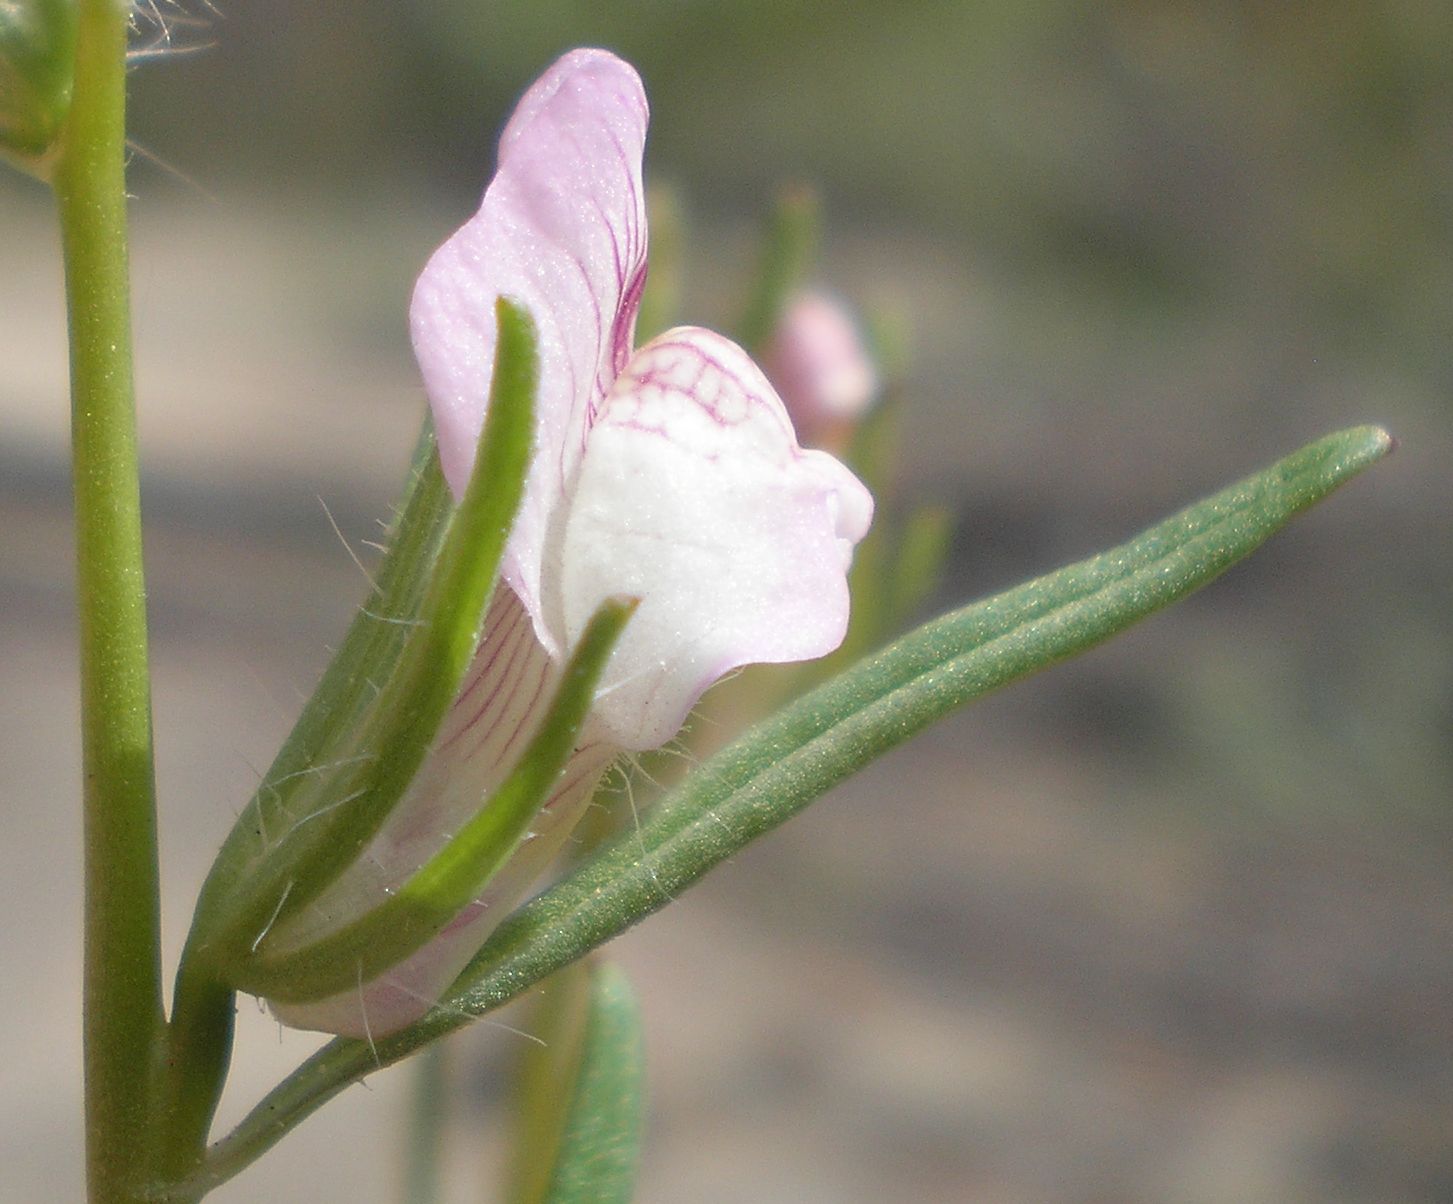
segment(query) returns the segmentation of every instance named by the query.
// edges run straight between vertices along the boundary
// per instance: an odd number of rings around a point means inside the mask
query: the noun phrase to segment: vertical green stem
[[[413,1094],[410,1109],[405,1157],[402,1201],[406,1204],[437,1204],[440,1200],[450,1080],[448,1060],[449,1046],[448,1042],[437,1042],[415,1059]]]
[[[160,981],[156,822],[131,349],[124,179],[126,6],[115,0],[79,0],[73,105],[54,178],[63,241],[70,330],[74,477],[84,773],[85,883],[84,1037],[88,1184],[92,1204],[139,1200],[150,1080],[163,1020]]]

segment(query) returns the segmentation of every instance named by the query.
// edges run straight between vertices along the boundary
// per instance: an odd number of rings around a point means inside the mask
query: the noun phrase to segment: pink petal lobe
[[[573,643],[601,600],[622,593],[642,598],[607,670],[594,713],[613,741],[632,750],[656,747],[673,737],[702,692],[725,673],[746,663],[795,661],[823,655],[839,645],[848,619],[847,571],[854,543],[867,532],[873,500],[857,478],[827,453],[800,449],[780,399],[744,351],[721,336],[697,328],[681,328],[662,335],[635,353],[607,398],[579,467],[560,556],[560,608],[567,640]]]
[[[410,316],[414,347],[432,408],[444,471],[457,496],[467,482],[486,408],[493,366],[496,298],[507,295],[529,309],[539,329],[541,372],[536,454],[503,571],[534,619],[541,640],[554,644],[540,616],[540,564],[550,519],[579,458],[589,423],[629,352],[646,268],[646,230],[641,169],[649,111],[639,79],[632,67],[604,50],[577,50],[559,59],[522,97],[500,140],[497,170],[477,213],[433,255],[415,286]]]

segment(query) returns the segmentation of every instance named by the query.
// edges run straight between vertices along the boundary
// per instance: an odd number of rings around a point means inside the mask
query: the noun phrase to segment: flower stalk
[[[52,177],[62,235],[69,321],[84,788],[85,868],[84,1044],[88,1182],[92,1204],[139,1200],[140,1163],[148,1121],[147,1091],[163,1021],[160,982],[156,819],[134,395],[132,378],[124,160],[126,11],[113,0],[83,0],[78,9],[73,101]]]
[[[753,290],[738,324],[737,335],[739,342],[755,354],[763,352],[777,327],[790,295],[801,283],[815,255],[820,235],[820,204],[813,189],[798,185],[784,191],[770,217],[760,252]]]

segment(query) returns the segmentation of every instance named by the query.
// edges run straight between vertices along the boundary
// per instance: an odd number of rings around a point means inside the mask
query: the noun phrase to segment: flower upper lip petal
[[[782,401],[746,352],[725,338],[693,327],[669,332],[631,355],[633,330],[647,265],[641,169],[648,110],[635,70],[605,51],[587,50],[566,55],[529,89],[501,137],[499,168],[477,212],[431,259],[416,288],[411,315],[414,342],[434,413],[445,472],[457,492],[467,479],[492,371],[494,298],[506,293],[531,310],[539,328],[541,367],[535,458],[502,570],[551,658],[562,659],[601,600],[624,592],[644,599],[606,673],[599,709],[614,739],[631,748],[653,747],[672,737],[703,690],[726,671],[749,662],[805,659],[826,653],[839,643],[847,623],[846,565],[871,516],[872,500],[857,479],[830,456],[800,449]]]
[[[529,309],[538,327],[541,372],[537,411],[537,454],[504,564],[504,575],[536,618],[537,635],[551,647],[552,633],[540,623],[541,567],[553,515],[584,445],[586,432],[630,345],[646,262],[646,227],[641,167],[648,115],[644,92],[633,68],[604,50],[577,50],[561,58],[526,92],[500,140],[499,168],[475,215],[433,255],[418,281],[410,309],[413,342],[433,412],[444,473],[457,495],[467,483],[489,393],[494,351],[494,300],[507,295]]]

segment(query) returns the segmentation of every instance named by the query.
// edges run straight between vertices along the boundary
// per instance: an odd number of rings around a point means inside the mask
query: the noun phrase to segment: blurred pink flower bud
[[[820,657],[841,643],[848,617],[847,567],[872,515],[872,499],[862,484],[831,455],[799,447],[784,405],[747,353],[724,337],[694,326],[673,329],[633,351],[633,331],[646,271],[646,233],[641,172],[648,108],[635,70],[606,51],[578,50],[563,57],[525,93],[501,138],[498,170],[477,213],[433,255],[416,285],[411,311],[413,341],[434,416],[443,469],[457,495],[468,481],[494,372],[495,299],[506,295],[529,309],[538,327],[540,366],[535,456],[475,662],[420,774],[363,858],[270,941],[302,945],[361,915],[423,865],[507,776],[551,699],[562,664],[601,601],[624,594],[641,600],[605,671],[587,728],[529,836],[485,894],[424,949],[355,992],[275,1010],[287,1023],[351,1035],[380,1035],[409,1023],[428,1009],[551,860],[589,803],[601,775],[621,751],[655,748],[674,737],[705,688],[739,665]]]
[[[877,369],[865,345],[860,326],[844,303],[829,293],[806,289],[789,299],[764,355],[764,367],[785,403],[801,440],[813,446],[836,448],[843,445],[855,424],[875,400],[880,385]]]

